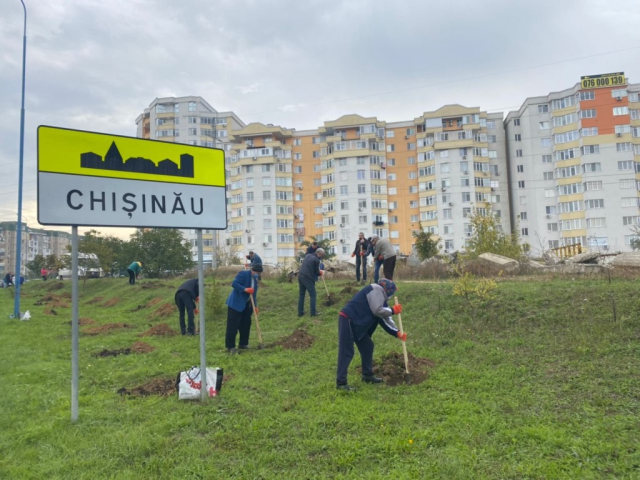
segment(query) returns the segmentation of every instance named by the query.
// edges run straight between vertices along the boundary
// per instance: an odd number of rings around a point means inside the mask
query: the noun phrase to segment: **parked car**
[[[83,277],[92,278],[97,278],[104,277],[104,272],[99,263],[98,257],[94,254],[90,254],[78,253],[78,274],[79,278]],[[66,268],[60,269],[58,274],[58,278],[63,279],[71,279],[71,269],[70,265],[71,261],[69,257],[68,262],[70,267]],[[70,256],[70,254],[65,254],[65,256]]]

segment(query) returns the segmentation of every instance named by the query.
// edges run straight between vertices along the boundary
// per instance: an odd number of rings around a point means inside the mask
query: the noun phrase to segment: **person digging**
[[[129,284],[131,285],[135,285],[135,281],[139,276],[140,272],[144,266],[144,262],[139,262],[135,261],[130,265],[128,266],[127,271],[127,272],[129,276]]]
[[[374,344],[371,338],[378,324],[388,333],[406,342],[407,332],[401,334],[390,316],[401,313],[403,307],[399,304],[389,307],[388,301],[398,289],[392,280],[381,279],[378,284],[369,285],[360,290],[342,309],[338,318],[338,354],[336,388],[343,391],[356,391],[347,382],[348,369],[354,354],[354,342],[357,347],[362,361],[362,380],[366,383],[382,383],[384,379],[374,376],[373,371],[373,358]]]
[[[262,264],[253,264],[250,270],[244,270],[239,272],[232,283],[232,290],[226,301],[228,307],[227,314],[227,324],[225,340],[225,345],[229,354],[239,354],[239,349],[243,350],[248,349],[249,340],[253,310],[251,299],[253,296],[253,302],[256,306],[256,312],[258,312],[257,303],[258,279],[259,274],[263,272],[263,268]],[[239,332],[239,340],[238,349],[236,348],[236,338]]]
[[[195,278],[185,281],[178,289],[174,297],[179,311],[179,319],[181,334],[191,336],[195,335],[194,313],[197,313],[197,306],[199,294],[199,278]],[[187,315],[187,324],[185,324],[185,310]]]
[[[310,312],[311,316],[319,316],[321,313],[317,311],[316,304],[316,291],[315,284],[320,276],[324,275],[324,271],[320,268],[321,260],[325,254],[324,249],[318,247],[315,252],[306,255],[300,267],[298,276],[299,290],[298,313],[298,317],[304,316],[305,296],[308,291],[310,299]]]

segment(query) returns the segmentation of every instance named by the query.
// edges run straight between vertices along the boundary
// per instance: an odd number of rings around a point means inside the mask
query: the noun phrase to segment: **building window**
[[[595,99],[595,95],[594,91],[583,91],[579,92],[579,100],[582,101],[594,100]]]
[[[197,106],[196,102],[189,102],[188,105],[188,109],[190,112],[197,111]]]
[[[523,151],[522,149],[518,149],[517,151],[516,149],[516,157],[523,157]]]
[[[520,126],[520,120],[519,118],[515,118],[513,121],[513,125],[516,126]],[[520,140],[516,138],[516,141],[520,141]],[[519,135],[516,135],[516,137],[519,137]]]
[[[188,128],[188,135],[193,135],[193,136],[197,135],[197,128]]]
[[[622,107],[614,107],[613,110],[613,115],[616,116],[626,115],[630,113],[629,112],[628,106],[624,106]]]
[[[552,172],[543,172],[543,180],[553,180],[554,178],[554,173]]]
[[[523,165],[517,165],[517,171],[518,173],[522,173],[524,172],[524,168]]]
[[[521,140],[521,134],[515,134],[515,140],[516,142],[520,142]],[[518,124],[519,126],[519,123]]]
[[[522,228],[521,231],[522,236],[528,236],[528,228],[524,227],[526,228]]]
[[[547,104],[541,104],[539,105],[538,106],[538,113],[548,113],[549,111],[549,105]]]
[[[521,180],[522,181],[518,181],[518,188],[525,188],[525,181]]]

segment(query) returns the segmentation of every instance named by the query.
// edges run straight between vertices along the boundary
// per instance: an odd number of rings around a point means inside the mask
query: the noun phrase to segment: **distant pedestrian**
[[[21,285],[23,285],[25,281],[25,279],[23,275],[21,274],[19,277],[20,286]]]
[[[43,267],[41,270],[41,274],[43,282],[44,281],[46,281],[49,273],[47,269]]]
[[[14,285],[13,281],[13,277],[11,273],[9,272],[5,275],[4,280],[4,284],[6,289],[7,288]]]
[[[373,372],[373,358],[374,344],[371,337],[379,324],[388,334],[406,341],[406,332],[401,335],[392,318],[392,314],[400,314],[403,308],[399,304],[389,308],[388,301],[397,290],[396,284],[389,280],[383,279],[377,284],[369,285],[360,290],[342,309],[338,318],[338,354],[336,388],[340,390],[351,391],[356,390],[348,384],[347,379],[348,369],[354,355],[354,342],[357,347],[362,361],[362,380],[366,383],[382,383],[383,379],[375,376]]]
[[[374,256],[378,261],[382,261],[383,274],[386,279],[393,280],[393,276],[396,262],[396,253],[388,238],[380,238],[376,235],[372,236],[372,241],[374,248]]]
[[[366,258],[369,246],[369,241],[365,237],[364,233],[360,232],[353,251],[351,256],[356,258],[356,281],[360,283],[360,269],[362,265],[362,284],[366,283],[367,273],[367,263]]]
[[[136,262],[138,261],[131,263],[127,269],[127,271],[129,275],[129,283],[130,285],[134,285],[136,280],[139,276],[140,271],[141,271],[144,266],[144,262]]]
[[[384,262],[380,260],[374,255],[374,248],[372,240],[372,236],[368,238],[369,245],[365,256],[371,255],[373,259],[374,267],[373,283],[378,283],[379,279],[379,272]]]
[[[195,335],[194,313],[196,313],[199,294],[199,278],[195,278],[186,281],[179,287],[175,294],[174,299],[179,311],[179,319],[181,334],[184,335]],[[187,315],[187,324],[185,324],[185,310]]]
[[[246,257],[248,261],[249,259],[249,266],[252,267],[258,264],[262,265],[263,263],[261,258],[259,255],[252,251],[251,250],[247,256]]]
[[[313,241],[308,247],[306,251],[306,255],[310,254],[314,254],[317,250],[319,248],[318,245],[317,241]]]
[[[315,284],[319,277],[324,275],[324,271],[320,269],[321,261],[325,253],[324,249],[318,248],[314,253],[306,255],[300,267],[298,277],[299,289],[298,316],[301,317],[304,315],[305,295],[308,290],[310,301],[310,312],[311,316],[316,316],[321,313],[317,311],[316,304],[316,291]]]
[[[239,353],[236,347],[236,339],[239,332],[239,341],[238,348],[243,350],[249,348],[249,340],[251,325],[251,317],[253,313],[253,308],[250,297],[252,296],[256,309],[256,314],[258,311],[257,293],[258,289],[258,276],[263,270],[262,264],[256,264],[249,270],[244,270],[239,272],[232,283],[232,290],[226,301],[227,308],[227,325],[225,339],[225,345],[229,354],[235,354]]]

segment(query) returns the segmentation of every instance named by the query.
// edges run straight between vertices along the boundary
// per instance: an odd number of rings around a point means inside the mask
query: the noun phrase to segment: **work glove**
[[[365,256],[365,254],[366,253],[362,252],[361,251],[360,256]]]
[[[199,297],[196,297],[195,301],[196,303],[197,305],[199,301]]]
[[[324,276],[325,273],[324,270],[320,270],[320,276]]]
[[[255,311],[256,314],[260,313],[259,312],[259,310],[257,306],[254,311]]]
[[[397,305],[393,305],[392,309],[394,314],[398,314],[402,312],[402,308],[401,304],[395,304]]]
[[[379,261],[383,261],[384,259],[383,255],[379,255],[378,258]]]
[[[407,333],[405,332],[401,333],[399,330],[397,333],[397,337],[403,341],[404,342],[406,342],[407,337]]]
[[[355,257],[355,253],[352,253],[351,256],[352,258]]]
[[[255,290],[253,289],[255,288],[248,287],[250,288],[245,288],[245,293],[252,294],[253,294]]]
[[[194,310],[194,314],[196,314],[197,315],[199,311],[196,307]]]

